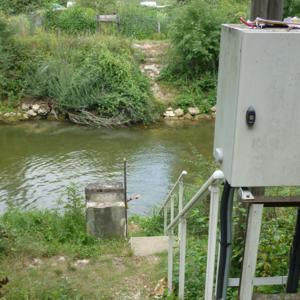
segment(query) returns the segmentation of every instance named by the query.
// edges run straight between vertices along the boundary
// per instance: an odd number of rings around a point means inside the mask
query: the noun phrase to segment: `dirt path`
[[[163,84],[157,80],[159,78],[161,71],[164,66],[169,46],[168,42],[162,41],[141,41],[133,44],[133,47],[139,51],[141,51],[144,57],[144,61],[140,66],[142,72],[149,78],[153,94],[156,100],[166,105],[170,104],[174,101],[176,94],[176,90],[170,87]]]

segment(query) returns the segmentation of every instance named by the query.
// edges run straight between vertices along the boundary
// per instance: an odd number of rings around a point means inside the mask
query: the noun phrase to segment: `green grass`
[[[0,294],[7,300],[50,300],[58,299],[62,300],[91,299],[135,299],[151,299],[156,284],[165,274],[165,255],[142,258],[133,257],[128,242],[123,239],[100,239],[89,236],[86,232],[85,222],[84,201],[74,188],[69,188],[66,194],[65,200],[60,200],[61,210],[22,210],[11,207],[0,218],[0,279],[7,276],[10,282],[0,289]],[[78,265],[78,260],[89,260],[86,265]],[[140,227],[141,231],[145,230]]]

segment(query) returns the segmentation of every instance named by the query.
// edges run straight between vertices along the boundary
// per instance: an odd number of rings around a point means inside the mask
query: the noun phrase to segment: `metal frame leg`
[[[240,283],[239,296],[239,300],[252,300],[253,292],[253,280],[255,276],[256,265],[261,227],[263,210],[264,204],[250,204],[248,214],[247,229],[246,234],[245,249],[244,253],[242,270]]]
[[[218,217],[219,205],[219,196],[220,190],[218,186],[211,186],[210,191],[211,195],[210,200],[210,205],[209,228],[208,240],[207,261],[206,273],[205,294],[205,300],[212,300],[213,298],[214,279],[215,269],[216,256],[217,234]]]

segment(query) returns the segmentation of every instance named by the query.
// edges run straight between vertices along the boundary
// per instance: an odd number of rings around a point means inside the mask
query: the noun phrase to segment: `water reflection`
[[[122,180],[122,166],[124,156],[128,161],[128,190],[130,194],[140,194],[142,198],[130,204],[130,212],[142,214],[149,213],[155,203],[160,202],[166,194],[171,184],[176,178],[182,169],[187,169],[190,175],[197,174],[197,166],[192,159],[195,150],[209,158],[212,145],[213,123],[207,122],[188,124],[182,123],[175,125],[159,124],[147,128],[142,127],[115,129],[92,129],[55,123],[44,122],[19,124],[15,126],[0,125],[0,210],[4,209],[9,201],[25,207],[54,207],[57,200],[67,187],[74,183],[82,193],[88,183],[100,180]]]

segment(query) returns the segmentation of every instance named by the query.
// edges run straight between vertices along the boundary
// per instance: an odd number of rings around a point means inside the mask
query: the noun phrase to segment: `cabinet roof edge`
[[[281,33],[290,34],[300,34],[300,29],[293,29],[288,31],[288,29],[286,28],[267,28],[259,29],[255,28],[255,29],[250,28],[245,25],[241,24],[222,24],[222,28],[230,29],[245,33],[252,33],[259,34],[257,33],[263,34],[270,33],[274,34],[278,33],[283,34]]]

